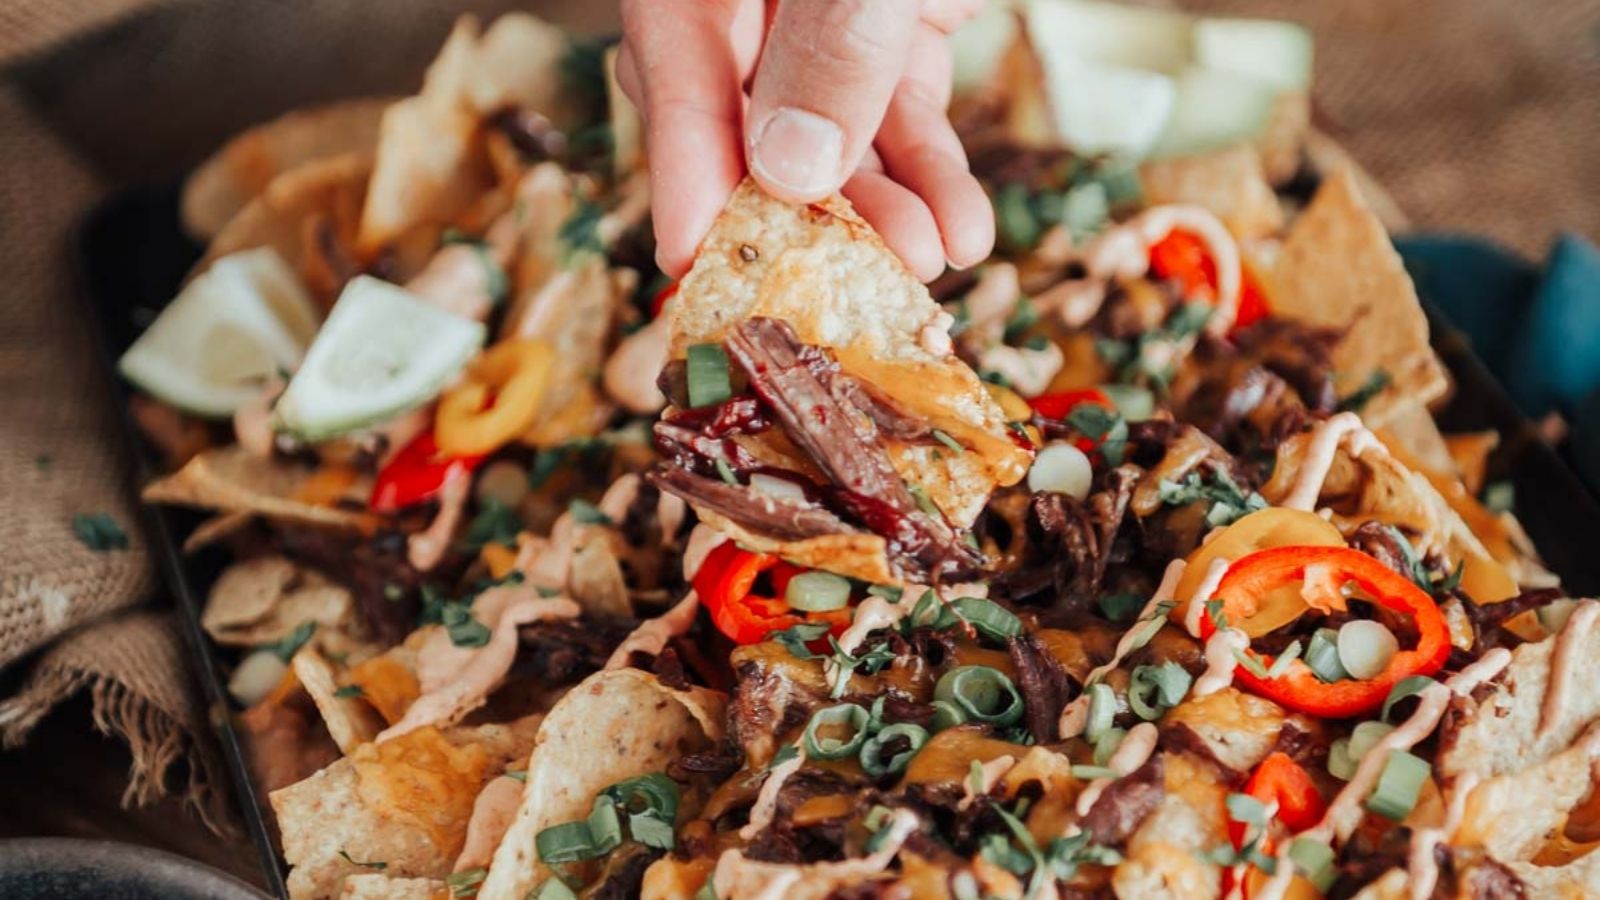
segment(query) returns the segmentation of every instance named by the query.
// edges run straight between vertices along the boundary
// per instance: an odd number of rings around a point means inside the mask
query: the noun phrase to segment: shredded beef
[[[633,628],[635,623],[629,620],[542,621],[522,626],[518,630],[520,646],[513,670],[515,677],[528,679],[541,684],[558,684],[574,682],[602,667],[615,649]]]
[[[681,756],[668,764],[667,774],[676,781],[687,782],[702,777],[711,782],[722,782],[732,777],[743,764],[743,756],[736,748],[726,744],[720,744],[713,749]]]
[[[698,430],[680,425],[673,420],[659,420],[652,429],[655,448],[673,466],[703,475],[714,476],[719,472],[715,462],[719,460],[736,472],[744,472],[759,468],[761,463],[731,438],[710,436]]]
[[[1120,845],[1128,838],[1161,802],[1164,795],[1164,758],[1158,753],[1132,773],[1115,781],[1102,793],[1080,823],[1084,831],[1090,833],[1094,842],[1108,846]]]
[[[718,513],[755,532],[781,540],[797,540],[825,535],[854,533],[858,530],[819,505],[770,495],[748,485],[732,484],[668,465],[655,468],[646,476],[648,482],[702,508]]]
[[[490,118],[488,126],[504,135],[518,152],[529,161],[540,161],[564,156],[568,148],[567,136],[545,116],[530,108],[512,107],[498,112]]]
[[[1025,632],[1007,641],[1007,652],[1017,675],[1017,685],[1023,697],[1028,728],[1037,743],[1053,743],[1059,739],[1058,727],[1060,712],[1072,696],[1072,683],[1059,662],[1048,652],[1033,634]]]
[[[422,575],[407,562],[405,536],[397,532],[384,532],[370,539],[354,539],[314,529],[282,529],[275,532],[286,554],[309,565],[350,590],[358,619],[371,638],[384,645],[398,644],[415,628],[420,606],[415,592]]]
[[[1113,547],[1141,473],[1137,467],[1125,465],[1106,473],[1102,488],[1083,501],[1058,493],[1036,493],[1029,504],[1029,533],[1030,561],[1008,577],[1006,586],[1013,597],[1028,597],[1046,586],[1053,587],[1057,612],[1085,611],[1101,593],[1101,585],[1113,553]],[[1051,574],[1046,580],[1036,577],[1041,565]]]
[[[767,759],[776,749],[775,736],[785,733],[805,722],[814,708],[826,701],[826,697],[798,685],[778,668],[747,660],[736,668],[736,682],[731,694],[727,710],[731,736],[750,758]]]
[[[596,885],[585,892],[585,896],[594,900],[624,900],[639,897],[645,872],[659,855],[638,844],[633,844],[607,856],[604,871]]]
[[[741,434],[753,434],[765,431],[772,427],[772,422],[765,414],[758,399],[751,395],[739,395],[715,405],[692,409],[683,409],[673,414],[669,420],[672,425],[697,431],[708,437],[718,438]]]
[[[942,518],[923,511],[891,463],[875,415],[864,414],[857,404],[864,393],[823,350],[800,342],[787,322],[758,316],[736,325],[725,344],[731,359],[739,366],[791,441],[827,475],[834,487],[828,500],[889,542],[889,559],[908,577],[971,575],[981,563],[981,555],[962,541]]]
[[[1348,543],[1354,549],[1359,550],[1376,559],[1388,568],[1410,580],[1412,573],[1402,548],[1387,526],[1379,522],[1371,521],[1362,524],[1349,536]]]
[[[691,684],[682,661],[673,647],[669,646],[656,656],[650,666],[650,669],[662,685],[675,690],[689,690]]]

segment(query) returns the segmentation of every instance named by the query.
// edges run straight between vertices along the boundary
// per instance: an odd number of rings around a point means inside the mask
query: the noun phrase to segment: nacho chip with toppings
[[[375,521],[373,515],[333,505],[321,505],[301,499],[301,494],[315,475],[315,471],[298,464],[257,456],[237,444],[195,455],[180,471],[145,486],[141,496],[147,502],[188,506],[227,512],[247,512],[280,522],[341,531],[369,531]],[[359,479],[344,492],[364,507],[371,485]]]

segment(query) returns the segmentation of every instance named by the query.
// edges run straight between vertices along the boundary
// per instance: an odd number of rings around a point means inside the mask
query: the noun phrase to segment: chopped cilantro
[[[597,204],[585,198],[578,197],[572,214],[560,226],[558,237],[563,249],[563,261],[569,265],[586,253],[603,253],[605,248],[598,231],[598,226],[603,216],[603,209]]]
[[[891,664],[896,656],[886,643],[880,643],[859,654],[852,654],[844,650],[831,635],[828,639],[832,652],[829,658],[837,670],[836,680],[830,695],[834,699],[842,697],[851,678],[858,672],[868,675],[875,674]]]
[[[338,855],[348,862],[354,865],[380,872],[387,869],[387,862],[381,861],[359,861],[351,857],[342,847],[338,852]]]
[[[79,541],[86,547],[95,552],[105,552],[111,550],[123,550],[129,548],[129,539],[126,533],[109,514],[102,513],[94,514],[78,514],[73,518],[72,528]]]
[[[810,650],[807,644],[819,639],[829,631],[829,626],[825,623],[799,623],[787,629],[771,633],[767,638],[781,644],[795,659],[808,660],[816,658],[818,654]]]
[[[1005,339],[1014,341],[1030,328],[1038,321],[1040,316],[1036,306],[1030,298],[1024,296],[1018,298],[1004,325],[1004,333]]]
[[[601,510],[591,502],[580,498],[575,498],[570,502],[568,512],[574,521],[583,524],[608,526],[614,524],[610,516]]]
[[[1200,501],[1210,501],[1205,521],[1212,527],[1226,526],[1247,514],[1267,507],[1267,501],[1256,491],[1247,492],[1235,482],[1225,469],[1219,468],[1213,471],[1209,479],[1203,478],[1199,472],[1189,472],[1180,484],[1163,479],[1158,486],[1158,498],[1167,505],[1180,506]]]
[[[1102,613],[1113,622],[1120,624],[1131,621],[1144,604],[1144,599],[1140,595],[1129,593],[1114,593],[1100,596],[1097,602]]]
[[[339,687],[334,693],[334,697],[342,699],[345,698],[364,697],[364,691],[360,684],[351,684]]]
[[[1113,466],[1121,465],[1124,457],[1128,435],[1128,425],[1120,414],[1094,403],[1080,403],[1069,412],[1064,421],[1066,425],[1094,442],[1107,463]]]
[[[1337,407],[1339,411],[1359,412],[1376,396],[1392,383],[1392,377],[1386,370],[1376,369],[1367,378],[1362,385],[1349,395],[1339,400]]]
[[[473,616],[469,602],[453,602],[445,605],[441,612],[441,623],[445,628],[453,645],[460,647],[481,647],[488,643],[492,633],[489,628]]]
[[[497,544],[514,548],[516,537],[522,528],[522,522],[514,509],[493,498],[485,498],[480,509],[471,521],[461,542],[462,549],[475,554],[488,544]]]
[[[299,624],[287,635],[275,643],[267,647],[285,663],[289,662],[299,650],[311,638],[317,627],[317,621],[308,620]]]

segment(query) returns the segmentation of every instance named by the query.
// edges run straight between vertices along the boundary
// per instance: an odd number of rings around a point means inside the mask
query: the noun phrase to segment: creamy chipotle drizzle
[[[1511,652],[1503,648],[1495,648],[1445,682],[1432,684],[1417,695],[1420,700],[1418,707],[1407,720],[1380,740],[1361,759],[1354,775],[1330,804],[1321,822],[1300,836],[1323,843],[1346,840],[1359,824],[1362,817],[1362,803],[1375,786],[1392,751],[1410,749],[1434,731],[1444,713],[1451,697],[1468,695],[1478,686],[1497,676],[1511,661]],[[1258,900],[1283,900],[1295,872],[1288,850],[1292,843],[1286,841],[1278,856],[1277,871],[1254,896]]]
[[[640,652],[651,655],[659,655],[672,638],[686,633],[693,624],[699,605],[697,594],[691,588],[679,603],[659,616],[643,622],[630,633],[614,651],[604,666],[607,670],[625,667],[634,652]]]
[[[1439,874],[1438,866],[1434,857],[1435,849],[1450,838],[1460,825],[1468,798],[1480,781],[1475,773],[1465,773],[1452,785],[1444,822],[1438,828],[1419,828],[1412,834],[1408,855],[1408,870],[1410,877],[1410,893],[1412,900],[1425,900],[1432,896]]]
[[[1333,416],[1317,425],[1306,451],[1291,489],[1278,505],[1287,508],[1309,511],[1313,509],[1340,445],[1348,440],[1348,449],[1356,458],[1371,450],[1386,452],[1383,446],[1354,412],[1344,412]]]
[[[784,783],[801,768],[806,759],[803,745],[797,742],[793,747],[797,755],[773,767],[769,772],[759,791],[755,802],[750,811],[747,824],[740,829],[739,836],[746,841],[752,840],[774,820],[776,814],[777,800]]]
[[[1205,602],[1211,598],[1229,568],[1230,561],[1223,558],[1217,558],[1210,563],[1203,579],[1190,597],[1184,598],[1188,605],[1185,612],[1184,623],[1185,630],[1193,637],[1199,638],[1201,634],[1201,623],[1205,608]]]
[[[1104,664],[1093,669],[1083,682],[1087,685],[1096,683],[1119,666],[1124,657],[1135,649],[1135,634],[1139,629],[1138,624],[1155,615],[1161,604],[1172,601],[1178,583],[1186,567],[1186,561],[1176,558],[1167,565],[1160,583],[1154,593],[1142,608],[1134,624],[1125,631],[1117,643],[1113,657]],[[1058,723],[1058,729],[1063,740],[1081,735],[1086,725],[1090,696],[1087,691],[1063,707]]]
[[[1204,650],[1206,669],[1194,683],[1193,697],[1205,697],[1231,685],[1238,662],[1238,654],[1245,652],[1250,646],[1250,638],[1244,631],[1230,627],[1217,630],[1206,642]]]
[[[1225,334],[1235,320],[1242,282],[1242,261],[1236,241],[1217,217],[1201,207],[1186,205],[1167,205],[1148,209],[1120,226],[1107,230],[1086,247],[1082,260],[1093,278],[1135,278],[1148,271],[1150,248],[1176,230],[1192,232],[1205,244],[1216,269],[1218,279],[1216,309],[1206,327],[1214,334]]]
[[[407,540],[407,560],[414,568],[422,572],[430,571],[442,561],[457,528],[462,518],[470,491],[470,476],[464,473],[458,473],[443,484],[439,494],[439,510],[425,530],[411,535]]]
[[[800,865],[764,862],[747,859],[739,849],[727,849],[719,857],[711,879],[719,898],[749,898],[753,900],[780,900],[799,882],[834,884],[863,880],[883,872],[899,853],[906,840],[921,824],[916,814],[902,808],[894,808],[879,848],[867,856],[848,860]]]
[[[1108,760],[1107,767],[1117,774],[1118,778],[1126,776],[1141,767],[1148,761],[1158,744],[1158,731],[1154,723],[1142,722],[1129,731]],[[1090,782],[1076,800],[1075,811],[1079,817],[1086,816],[1106,790],[1113,784],[1116,778],[1102,777]]]

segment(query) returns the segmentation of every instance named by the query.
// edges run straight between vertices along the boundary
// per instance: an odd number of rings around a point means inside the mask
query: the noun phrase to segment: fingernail
[[[801,195],[819,195],[835,188],[842,162],[844,135],[840,127],[831,120],[803,109],[782,107],[772,113],[754,135],[750,157],[750,167],[757,176],[774,185]]]

